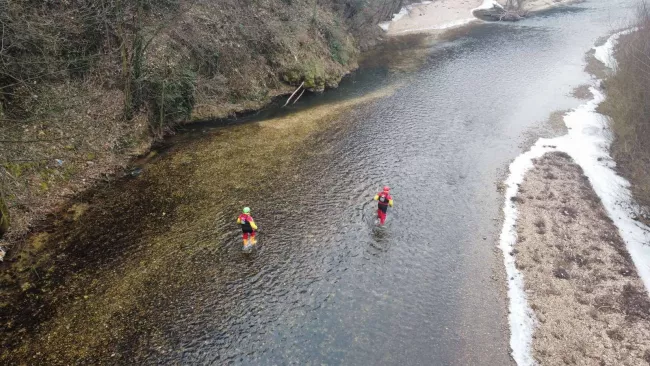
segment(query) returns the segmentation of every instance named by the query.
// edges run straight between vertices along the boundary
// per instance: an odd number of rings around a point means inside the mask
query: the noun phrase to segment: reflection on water
[[[575,6],[581,11],[558,11],[516,24],[488,24],[470,28],[462,40],[423,45],[429,54],[417,69],[395,74],[376,67],[354,74],[341,88],[320,98],[307,98],[288,111],[271,109],[246,119],[249,123],[223,128],[223,122],[198,124],[145,168],[141,176],[88,196],[89,210],[80,221],[51,233],[60,249],[53,271],[60,280],[44,288],[59,295],[55,300],[41,300],[49,310],[36,314],[23,340],[15,341],[11,357],[21,361],[34,356],[39,363],[84,363],[281,364],[508,364],[505,300],[498,297],[498,283],[492,282],[493,243],[482,238],[496,235],[501,198],[495,188],[499,169],[517,154],[521,134],[553,112],[580,104],[569,95],[573,88],[589,79],[582,71],[583,56],[598,36],[608,33],[611,16],[625,11],[614,2],[594,1]],[[243,255],[235,219],[242,206],[250,206],[261,229],[258,251]],[[390,185],[396,201],[385,227],[376,227],[374,195],[382,185]]]

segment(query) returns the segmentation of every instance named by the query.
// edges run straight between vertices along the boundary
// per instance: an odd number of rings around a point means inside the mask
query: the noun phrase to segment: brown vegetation
[[[650,347],[650,301],[623,242],[581,169],[564,153],[550,153],[535,162],[535,166],[526,176],[521,188],[536,198],[517,203],[519,214],[517,226],[519,238],[516,247],[516,266],[523,272],[528,300],[538,320],[538,324],[533,337],[533,355],[540,365],[645,365]]]
[[[0,209],[0,234],[4,233],[11,222],[7,239],[14,242],[25,234],[36,218],[41,218],[61,201],[99,179],[106,180],[125,167],[131,156],[145,152],[153,139],[169,132],[174,125],[193,119],[223,117],[234,112],[259,108],[277,95],[290,91],[303,82],[306,88],[315,91],[336,86],[343,75],[355,68],[359,50],[374,43],[379,31],[376,23],[387,18],[407,1],[401,0],[191,0],[135,0],[82,0],[71,2],[24,0],[0,0]]]
[[[633,193],[638,202],[647,207],[650,206],[650,138],[650,73],[650,11],[644,3],[639,7],[636,27],[637,31],[621,37],[616,52],[617,67],[616,72],[609,76],[604,84],[607,94],[607,99],[600,107],[600,111],[611,117],[614,140],[612,148],[612,153],[621,173],[631,181]]]

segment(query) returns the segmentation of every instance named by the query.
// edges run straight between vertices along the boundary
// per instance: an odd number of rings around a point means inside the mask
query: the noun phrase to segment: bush
[[[605,88],[607,92],[607,99],[600,107],[600,111],[611,117],[614,140],[612,148],[613,156],[617,162],[622,174],[631,180],[633,193],[639,202],[644,205],[650,206],[650,13],[644,2],[639,6],[636,23],[638,31],[621,37],[617,50],[617,72],[609,77],[605,82]]]
[[[8,209],[3,198],[1,194],[0,195],[0,238],[2,237],[4,233],[8,230],[10,222],[9,214]]]
[[[154,75],[147,78],[143,81],[144,99],[149,106],[150,114],[150,122],[153,130],[157,135],[161,135],[169,126],[190,118],[195,100],[194,92],[196,83],[196,74],[189,70],[182,70],[180,71],[172,72],[167,76]]]
[[[350,59],[349,51],[347,50],[345,46],[342,42],[343,36],[340,32],[334,31],[329,28],[325,30],[324,34],[329,46],[330,52],[332,59],[342,65],[346,65],[349,63]]]

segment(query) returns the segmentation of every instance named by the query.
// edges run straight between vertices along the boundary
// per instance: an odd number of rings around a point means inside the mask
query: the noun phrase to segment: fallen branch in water
[[[304,93],[305,93],[306,89],[303,89],[303,90],[300,95],[296,98],[292,104],[294,104],[301,98]]]
[[[291,95],[283,106],[284,107],[286,107],[291,100],[298,91],[303,87],[304,83],[304,80],[300,85]]]

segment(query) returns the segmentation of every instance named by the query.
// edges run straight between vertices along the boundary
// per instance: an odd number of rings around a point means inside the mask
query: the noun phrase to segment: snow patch
[[[461,19],[454,21],[434,26],[421,28],[408,29],[397,32],[397,34],[412,32],[419,32],[433,30],[442,30],[462,26],[479,20],[475,18],[468,18],[466,19]]]
[[[427,5],[432,3],[432,1],[421,1],[423,2],[408,5],[400,9],[398,13],[393,14],[391,21],[387,21],[379,23],[378,26],[386,32],[390,27],[391,23],[397,22],[405,16],[408,15],[413,8],[420,5]]]
[[[568,134],[557,139],[558,150],[563,151],[570,155],[575,162],[582,167],[594,190],[601,200],[608,214],[616,226],[647,290],[650,290],[650,228],[632,218],[637,210],[630,191],[630,183],[625,179],[617,174],[615,170],[616,164],[609,155],[609,150],[612,140],[612,135],[608,125],[608,119],[596,111],[597,106],[605,99],[605,95],[593,86],[591,90],[595,98],[564,117],[565,123],[570,130]]]
[[[402,8],[398,13],[394,14],[391,21],[393,22],[397,22],[398,21],[410,13],[410,6],[409,6]]]
[[[532,340],[533,331],[536,324],[534,313],[528,304],[524,289],[523,277],[520,271],[516,268],[514,255],[512,253],[517,240],[516,222],[517,218],[517,208],[512,199],[518,195],[519,186],[523,181],[526,172],[533,167],[533,159],[540,157],[550,150],[540,143],[541,139],[537,144],[524,154],[518,156],[509,166],[510,174],[505,182],[506,186],[504,209],[504,224],[500,236],[499,247],[503,252],[508,282],[509,314],[508,319],[511,332],[510,345],[515,362],[520,366],[535,364],[530,351]]]
[[[515,267],[515,258],[512,254],[517,238],[516,224],[517,210],[512,198],[517,196],[520,185],[523,181],[526,172],[533,167],[533,160],[551,151],[559,151],[567,153],[583,170],[595,192],[601,200],[608,215],[616,226],[646,288],[650,289],[650,228],[632,218],[635,208],[629,188],[630,184],[614,170],[616,165],[609,153],[612,137],[607,118],[597,112],[598,105],[605,100],[605,94],[595,86],[601,82],[596,80],[590,90],[593,95],[593,99],[566,114],[563,119],[569,131],[566,135],[551,139],[539,139],[531,149],[515,159],[509,166],[510,174],[505,182],[506,188],[504,211],[504,223],[500,237],[499,247],[503,252],[508,282],[509,312],[509,323],[511,331],[510,345],[513,357],[519,366],[536,365],[531,352],[532,337],[536,323],[536,318],[526,299],[523,276]],[[620,36],[635,31],[632,29],[612,35],[604,45],[596,47],[596,57],[607,66],[615,70],[616,65],[613,54],[614,48]]]
[[[473,9],[472,12],[475,10],[482,10],[491,9],[495,7],[497,7],[503,9],[503,6],[500,4],[495,0],[484,0],[482,4],[478,7]]]
[[[593,47],[595,51],[595,58],[600,61],[606,66],[616,72],[617,65],[614,56],[614,50],[615,46],[618,42],[620,36],[626,35],[636,31],[636,27],[631,29],[625,30],[617,33],[613,35],[602,45]]]
[[[389,21],[385,22],[382,22],[377,25],[383,30],[387,32],[389,29],[391,22]]]

